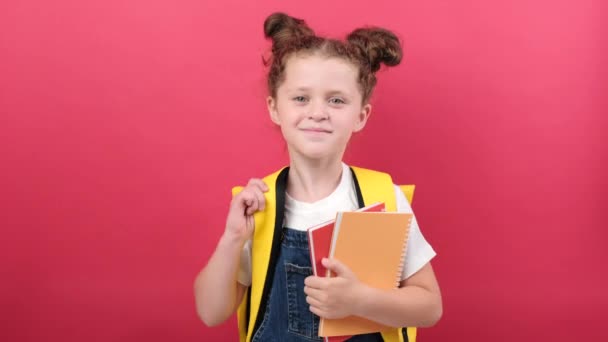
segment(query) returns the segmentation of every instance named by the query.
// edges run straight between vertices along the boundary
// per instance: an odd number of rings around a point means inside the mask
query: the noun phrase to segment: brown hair
[[[284,71],[287,58],[293,54],[301,52],[308,53],[319,53],[325,56],[342,58],[350,62],[359,69],[358,80],[362,92],[364,104],[368,101],[376,84],[376,78],[375,74],[380,68],[382,63],[388,66],[396,66],[401,62],[402,54],[401,45],[398,38],[389,30],[375,27],[359,28],[348,34],[345,41],[343,41],[316,36],[313,30],[308,27],[304,20],[292,17],[283,13],[273,13],[264,21],[264,31],[266,38],[272,39],[272,55],[270,59],[265,61],[266,66],[270,65],[268,76],[268,89],[271,96],[276,97],[277,89],[284,79]]]

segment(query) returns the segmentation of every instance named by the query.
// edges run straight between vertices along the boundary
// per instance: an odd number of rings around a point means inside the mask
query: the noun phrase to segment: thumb
[[[352,271],[345,265],[338,260],[336,259],[332,259],[324,258],[322,261],[323,266],[330,270],[340,277],[344,277],[349,278],[353,277]]]

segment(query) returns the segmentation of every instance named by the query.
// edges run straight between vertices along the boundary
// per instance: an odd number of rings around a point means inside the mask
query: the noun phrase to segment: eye
[[[346,102],[343,99],[334,97],[335,98],[332,98],[328,101],[332,104],[343,104]]]
[[[299,102],[303,103],[307,101],[307,98],[304,96],[297,96],[292,99],[296,102]]]

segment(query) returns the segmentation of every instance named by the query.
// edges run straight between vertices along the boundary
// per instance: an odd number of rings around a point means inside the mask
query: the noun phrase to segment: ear
[[[271,119],[275,124],[280,125],[278,114],[276,101],[272,96],[268,96],[267,99],[267,106],[269,114]]]
[[[360,112],[357,117],[357,120],[355,124],[354,132],[358,132],[362,130],[365,126],[368,119],[371,114],[371,110],[372,108],[371,104],[368,103],[362,107]]]

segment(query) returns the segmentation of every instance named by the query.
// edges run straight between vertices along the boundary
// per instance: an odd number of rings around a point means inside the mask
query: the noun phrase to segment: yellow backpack
[[[254,213],[255,227],[252,244],[252,283],[245,293],[237,311],[240,342],[250,342],[262,319],[263,313],[259,308],[264,308],[272,280],[273,272],[279,249],[281,227],[284,215],[285,192],[289,167],[286,167],[262,179],[270,189],[265,193],[265,210]],[[389,174],[356,167],[351,167],[356,188],[359,207],[376,202],[384,202],[387,211],[396,211],[396,206],[393,183]],[[416,342],[416,328],[409,327],[388,330],[381,333],[384,341],[393,342]],[[415,185],[404,185],[400,187],[411,204],[413,197]],[[239,193],[244,187],[236,187],[232,189],[233,196]]]

